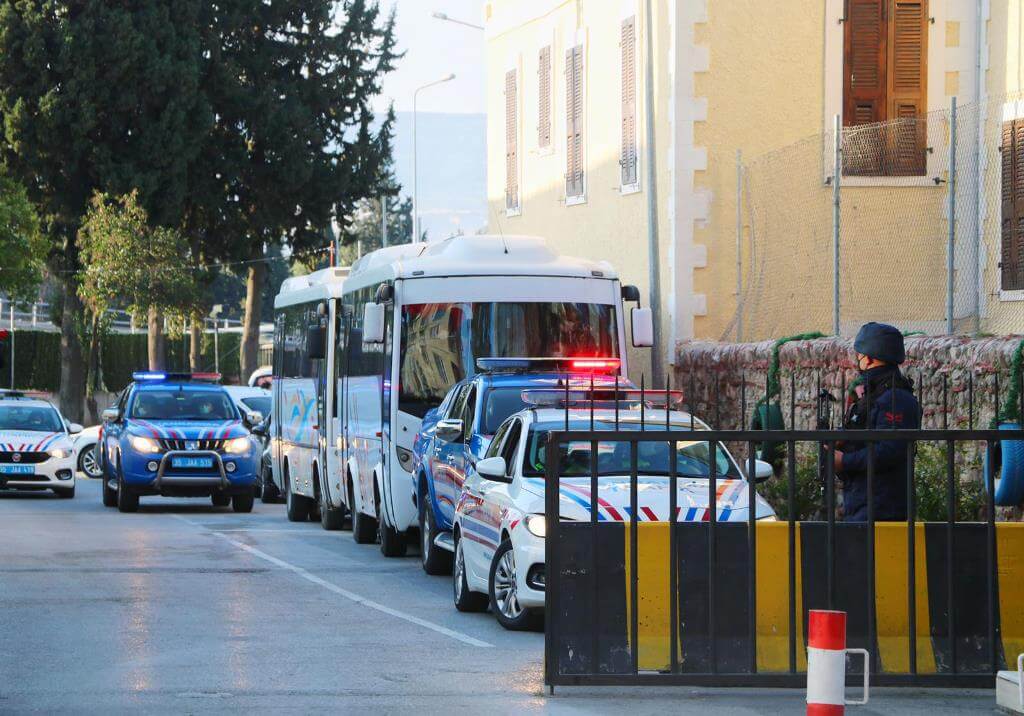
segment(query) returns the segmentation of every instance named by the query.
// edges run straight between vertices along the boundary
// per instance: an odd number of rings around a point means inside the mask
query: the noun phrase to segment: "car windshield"
[[[479,302],[412,304],[403,306],[400,363],[399,410],[420,417],[441,402],[452,385],[476,373],[475,360],[482,357],[619,357],[619,351],[615,309],[613,305],[567,302]]]
[[[269,415],[271,411],[271,406],[272,400],[270,397],[258,396],[250,397],[242,398],[241,401],[249,410],[258,412],[265,416]]]
[[[0,410],[0,430],[36,431],[45,432],[59,432],[65,430],[59,415],[53,408],[44,406],[10,405],[1,405]]]
[[[676,473],[678,477],[706,478],[710,476],[709,445],[707,441],[681,440],[676,443]],[[598,442],[597,466],[599,475],[627,475],[631,473],[630,442],[602,440]],[[669,476],[671,468],[669,443],[664,442],[638,442],[637,455],[637,472],[643,475]],[[524,462],[524,476],[543,477],[546,473],[546,451],[548,434],[552,430],[562,430],[561,426],[542,426],[531,427]],[[589,476],[591,472],[591,443],[587,441],[573,441],[561,445],[559,462],[562,476]],[[741,478],[741,474],[723,446],[718,444],[715,462],[716,477],[727,479]],[[639,426],[622,424],[620,430],[637,430]],[[613,426],[597,424],[594,428],[611,430]],[[588,425],[570,426],[574,429],[589,429]]]
[[[522,399],[523,388],[518,387],[514,388],[496,388],[489,391],[486,396],[483,414],[481,418],[481,430],[486,435],[493,435],[502,422],[510,416],[526,407]]]
[[[211,390],[189,390],[183,386],[175,388],[142,390],[136,393],[129,410],[129,417],[148,420],[221,421],[234,420],[238,417],[233,404],[227,392]]]

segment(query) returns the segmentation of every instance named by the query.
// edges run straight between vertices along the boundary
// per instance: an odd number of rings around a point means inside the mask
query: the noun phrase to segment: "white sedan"
[[[45,400],[29,396],[17,391],[0,391],[0,488],[19,490],[52,490],[58,497],[71,498],[75,496],[75,472],[73,459],[72,436],[83,430],[80,425],[68,423],[54,406]]]
[[[453,597],[459,611],[483,611],[489,604],[499,623],[509,630],[530,629],[539,627],[545,598],[545,502],[546,443],[549,432],[565,429],[565,410],[544,408],[517,412],[499,427],[484,457],[468,473],[454,518],[455,556],[453,574]],[[701,521],[707,519],[710,464],[708,441],[682,440],[676,444],[677,521]],[[624,522],[630,520],[630,443],[601,440],[598,444],[598,520]],[[669,521],[669,445],[652,441],[638,443],[637,511],[640,521]],[[585,441],[561,446],[560,513],[563,520],[590,520],[591,442]],[[745,522],[748,518],[748,481],[736,461],[720,443],[715,458],[717,520]],[[706,426],[683,412],[670,411],[668,418],[673,431],[707,430]],[[569,410],[569,429],[588,431],[591,423],[591,410]],[[619,430],[641,430],[639,410],[618,411]],[[614,430],[616,414],[604,408],[593,413],[595,430]],[[647,429],[666,425],[665,410],[646,410]],[[776,519],[772,508],[759,494],[756,499],[756,519]],[[757,461],[756,480],[771,477],[771,465]]]
[[[78,471],[83,473],[90,478],[97,479],[102,476],[102,469],[96,453],[96,447],[99,442],[99,438],[102,426],[97,425],[84,429],[75,436],[73,445],[75,465]]]

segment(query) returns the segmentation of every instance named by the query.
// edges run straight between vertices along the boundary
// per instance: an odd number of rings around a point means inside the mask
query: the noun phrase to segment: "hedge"
[[[33,331],[16,331],[15,336],[15,384],[18,388],[57,392],[60,386],[60,333]],[[147,334],[111,334],[104,338],[101,345],[101,356],[103,380],[106,389],[113,392],[119,391],[130,382],[132,372],[148,368]],[[224,333],[219,336],[220,370],[226,383],[237,381],[240,371],[240,353],[241,335],[237,333]],[[169,370],[188,371],[189,338],[167,338],[167,366]],[[214,371],[215,364],[213,336],[204,334],[201,347],[202,367],[204,371]],[[9,378],[7,372],[0,377],[0,386],[8,386]]]

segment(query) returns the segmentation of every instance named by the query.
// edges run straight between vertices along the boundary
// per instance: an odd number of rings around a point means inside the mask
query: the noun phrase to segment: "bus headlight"
[[[397,446],[396,447],[396,453],[400,464],[406,472],[411,472],[413,464],[413,453],[407,449]]]
[[[524,523],[528,531],[535,536],[541,538],[545,538],[546,534],[546,521],[544,515],[534,514],[526,516]]]
[[[237,455],[243,455],[248,453],[251,442],[248,437],[240,437],[226,441],[224,448],[225,453]]]
[[[129,437],[129,441],[133,449],[141,453],[145,453],[154,454],[160,452],[160,447],[156,440],[146,437],[132,435]]]

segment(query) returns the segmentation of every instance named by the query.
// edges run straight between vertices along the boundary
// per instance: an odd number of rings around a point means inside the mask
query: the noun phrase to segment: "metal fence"
[[[996,522],[994,471],[999,444],[1024,440],[1024,430],[936,429],[914,430],[700,430],[699,439],[714,456],[719,445],[745,446],[745,475],[755,475],[758,450],[774,444],[782,449],[775,481],[785,481],[780,521],[757,520],[756,496],[771,483],[718,474],[717,460],[707,460],[706,511],[703,521],[686,521],[678,487],[695,476],[679,474],[675,446],[694,440],[693,423],[682,429],[665,421],[640,430],[562,430],[549,434],[546,452],[546,611],[545,682],[548,686],[634,684],[797,687],[805,684],[807,612],[811,609],[838,609],[848,612],[848,645],[869,650],[873,683],[881,685],[992,687],[995,673],[1024,649],[1024,524]],[[848,440],[867,444],[867,519],[863,522],[841,522],[832,459],[815,460],[816,502],[813,518],[800,520],[798,500],[801,445],[825,456]],[[876,448],[885,441],[898,441],[905,453],[906,520],[896,522],[875,520]],[[629,445],[629,513],[614,521],[602,513],[598,450],[616,442]],[[563,444],[589,444],[589,521],[570,521],[561,516]],[[647,520],[639,452],[650,443],[670,446],[668,520]],[[927,443],[943,446],[944,519],[919,520],[920,474],[916,453]],[[978,519],[959,519],[963,486],[955,458],[959,449],[978,449],[984,456],[984,514]],[[746,490],[748,510],[744,522],[728,521],[722,491]],[[856,683],[858,671],[851,668],[850,683]]]
[[[1003,289],[1002,225],[1004,116],[1024,116],[1024,95],[1014,95],[958,106],[954,97],[948,109],[918,117],[830,130],[737,165],[737,310],[720,335],[722,340],[757,341],[812,330],[849,336],[865,321],[878,320],[930,334],[1024,333],[1024,314]]]

